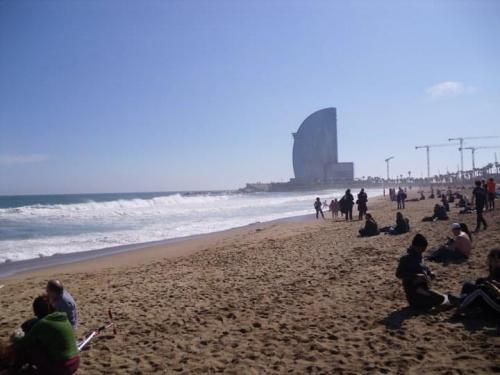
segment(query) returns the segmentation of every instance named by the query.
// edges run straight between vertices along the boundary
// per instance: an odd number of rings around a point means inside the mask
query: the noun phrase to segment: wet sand
[[[437,199],[408,203],[404,214],[410,218],[411,234],[357,238],[357,231],[363,223],[326,220],[261,224],[197,239],[35,271],[1,280],[0,335],[5,339],[21,321],[31,316],[31,300],[42,290],[47,277],[61,278],[80,306],[80,334],[105,322],[108,307],[112,309],[119,332],[115,337],[109,332],[97,339],[89,350],[83,352],[80,374],[203,373],[223,372],[233,374],[292,373],[323,373],[480,374],[500,372],[500,340],[497,322],[450,320],[453,311],[414,316],[407,308],[401,285],[394,275],[396,265],[415,233],[421,232],[429,239],[430,247],[438,246],[449,234],[449,224],[456,219],[474,227],[475,215],[457,215],[458,209],[452,208],[451,222],[422,223],[421,218],[430,214]],[[471,259],[463,265],[429,265],[439,275],[433,286],[436,290],[457,292],[462,282],[486,274],[485,257],[490,248],[500,245],[500,214],[485,214],[490,227],[473,238],[475,244]],[[395,221],[396,204],[382,199],[369,202],[369,207],[381,227]]]

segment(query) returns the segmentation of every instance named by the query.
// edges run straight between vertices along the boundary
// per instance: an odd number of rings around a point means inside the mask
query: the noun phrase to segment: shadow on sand
[[[408,306],[392,312],[385,318],[380,320],[379,323],[385,325],[387,329],[392,330],[397,330],[402,328],[404,322],[411,319],[421,315],[434,315],[438,314],[444,310],[437,309],[419,309],[412,307]]]

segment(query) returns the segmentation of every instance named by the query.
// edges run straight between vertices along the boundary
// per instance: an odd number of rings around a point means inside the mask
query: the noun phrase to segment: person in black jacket
[[[404,209],[405,207],[405,201],[407,197],[406,193],[405,193],[401,187],[400,186],[397,195],[397,208],[400,209]]]
[[[430,289],[430,283],[435,277],[428,267],[424,266],[422,255],[428,246],[428,242],[424,236],[420,234],[416,234],[413,239],[410,247],[407,251],[407,254],[401,257],[396,271],[396,277],[402,280],[405,293],[408,302],[411,307],[426,309],[442,305],[451,305],[448,296],[437,292]]]
[[[354,198],[352,194],[351,193],[350,189],[347,189],[345,194],[343,198],[342,197],[344,207],[345,209],[346,221],[349,220],[353,221],[352,220],[352,213],[354,202]]]
[[[475,203],[476,212],[477,216],[477,224],[474,232],[478,232],[482,223],[485,231],[487,228],[487,224],[483,216],[483,211],[486,203],[487,195],[486,190],[482,187],[482,183],[478,180],[479,181],[475,181],[475,186],[472,197],[471,202],[473,204]]]
[[[394,226],[390,226],[384,227],[380,229],[380,232],[385,232],[392,235],[404,234],[410,231],[409,219],[404,217],[402,213],[398,211],[396,215],[396,225]]]
[[[363,188],[362,188],[360,192],[358,193],[357,198],[357,202],[359,214],[359,220],[362,220],[364,216],[365,216],[368,209],[367,206],[367,202],[368,198],[366,193]]]
[[[460,307],[457,313],[460,314],[465,312],[471,308],[478,308],[483,312],[496,314],[500,317],[500,248],[493,248],[488,255],[488,261],[489,275],[486,277],[477,279],[475,283],[468,282],[463,285],[461,293],[461,302]]]
[[[361,237],[366,237],[375,236],[380,234],[380,231],[378,230],[378,226],[376,222],[373,218],[371,214],[367,213],[366,216],[366,220],[364,228],[360,229],[359,233]]]

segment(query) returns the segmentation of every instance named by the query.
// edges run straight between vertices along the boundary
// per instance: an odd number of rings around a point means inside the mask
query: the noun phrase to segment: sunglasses
[[[489,255],[489,258],[493,258],[500,259],[500,253],[496,253],[498,254],[493,254]]]

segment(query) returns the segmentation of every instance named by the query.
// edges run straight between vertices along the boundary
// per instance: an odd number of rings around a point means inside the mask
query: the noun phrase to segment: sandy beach
[[[451,319],[453,310],[416,316],[408,310],[400,282],[394,275],[398,259],[405,251],[414,234],[420,232],[428,238],[431,248],[440,245],[449,234],[449,223],[461,220],[474,229],[475,215],[457,215],[458,209],[452,208],[450,222],[421,223],[421,218],[430,214],[437,199],[408,203],[404,213],[410,220],[411,233],[398,236],[382,235],[370,238],[356,238],[362,222],[322,220],[260,224],[180,242],[29,272],[0,280],[1,290],[0,334],[4,340],[24,320],[31,317],[31,300],[41,292],[48,278],[59,278],[75,298],[79,306],[80,322],[79,335],[106,322],[108,307],[113,311],[118,333],[107,332],[93,342],[92,346],[81,354],[82,364],[79,374],[208,373],[222,372],[232,374],[294,373],[333,374],[480,374],[500,372],[500,332],[498,322]],[[443,266],[433,263],[429,265],[438,275],[433,287],[442,292],[458,292],[462,283],[486,274],[485,256],[492,247],[500,245],[500,216],[497,212],[484,215],[490,227],[475,236],[473,254],[466,264]],[[369,209],[381,227],[395,222],[396,203],[381,198],[368,201]]]

